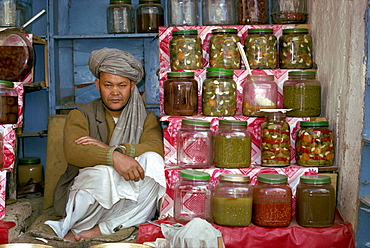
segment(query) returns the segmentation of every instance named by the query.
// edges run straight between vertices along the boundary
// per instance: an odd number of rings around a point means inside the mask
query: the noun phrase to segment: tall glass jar
[[[266,0],[238,0],[238,24],[244,25],[257,24],[266,24],[268,21],[268,1]]]
[[[0,27],[15,27],[16,25],[16,0],[1,0],[0,3]]]
[[[160,0],[140,0],[138,5],[136,9],[137,25],[137,32],[140,33],[157,33],[159,30],[159,26],[164,26],[164,11],[162,5],[160,4]]]
[[[210,167],[213,163],[212,131],[210,128],[210,122],[203,120],[191,119],[184,118],[182,121],[182,125],[177,135],[177,165],[181,167],[198,168],[206,168]]]
[[[17,91],[13,88],[13,83],[8,81],[0,80],[0,124],[17,124],[18,118],[18,95]]]
[[[245,39],[244,46],[249,65],[251,69],[273,69],[277,68],[278,59],[277,58],[277,38],[273,33],[273,29],[248,29],[248,35]]]
[[[202,45],[201,40],[198,36],[198,30],[177,30],[172,32],[172,38],[170,41],[170,64],[172,70],[188,70],[201,69],[203,66]]]
[[[273,173],[260,173],[257,177],[257,183],[254,187],[253,196],[253,223],[260,226],[269,227],[285,227],[289,225],[292,219],[292,191],[290,187],[287,183],[288,180],[286,175],[279,174]]]
[[[211,222],[211,197],[213,188],[210,182],[210,175],[206,172],[191,170],[181,170],[179,180],[176,184],[174,190],[174,215],[175,221],[181,223],[185,224],[195,218],[201,218]]]
[[[237,25],[237,14],[236,1],[224,0],[202,0],[202,25],[206,26],[211,25]]]
[[[279,112],[265,112],[265,119],[261,126],[261,166],[290,166],[290,127],[286,120],[286,114]]]
[[[123,33],[135,33],[135,9],[131,4],[131,0],[110,0],[110,4],[107,8],[107,27],[108,33],[112,34]]]
[[[198,110],[198,84],[194,77],[194,72],[168,72],[167,75],[167,79],[164,83],[164,110],[167,115],[182,116],[196,115]]]
[[[271,0],[271,12],[272,22],[278,24],[291,24],[295,23],[297,24],[302,23],[306,23],[308,15],[307,8],[307,0],[283,0],[285,1],[277,0]]]
[[[280,68],[285,69],[308,69],[312,68],[313,64],[312,53],[312,38],[308,31],[308,29],[304,28],[294,28],[292,29],[283,29],[283,35],[280,37],[279,42]]]
[[[234,116],[236,112],[236,84],[233,78],[233,70],[219,68],[207,67],[206,78],[203,83],[202,88],[202,99],[203,115],[210,116]]]
[[[334,139],[334,135],[333,131],[328,128],[329,124],[327,121],[300,121],[300,128],[296,134],[296,141],[295,145],[296,159],[298,165],[305,166],[329,166],[333,165],[335,154]]]
[[[251,178],[247,175],[239,174],[221,174],[213,192],[212,197],[212,214],[213,220],[216,224],[220,225],[231,226],[247,226],[251,223],[252,213],[253,191],[253,187],[249,183]]]
[[[293,110],[287,112],[287,116],[298,117],[312,117],[319,116],[321,112],[321,86],[320,82],[316,78],[316,71],[292,71],[288,73],[288,80],[285,81],[283,85],[283,104],[284,108]]]
[[[168,0],[167,11],[168,9],[168,25],[171,26],[197,26],[198,24],[198,1],[196,0]]]
[[[249,168],[251,161],[251,135],[247,128],[247,121],[229,120],[219,120],[219,125],[218,129],[214,133],[214,163],[216,167],[225,168]]]
[[[212,37],[210,38],[209,59],[210,67],[224,68],[229,69],[240,69],[241,64],[241,60],[240,53],[238,48],[237,43],[240,42],[240,38],[237,33],[237,29],[229,28],[222,29],[212,29]]]
[[[277,85],[274,81],[274,75],[255,75],[249,74],[245,83],[243,87],[243,103],[242,107],[243,115],[248,116],[262,117],[265,116],[265,112],[260,111],[260,109],[277,109],[277,104],[278,94]]]

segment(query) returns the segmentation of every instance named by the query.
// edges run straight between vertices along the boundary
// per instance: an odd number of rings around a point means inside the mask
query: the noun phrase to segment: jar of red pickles
[[[288,180],[287,176],[285,175],[273,173],[260,173],[257,177],[257,183],[254,187],[253,196],[253,223],[260,226],[269,227],[285,227],[289,225],[291,221],[292,217],[292,191],[289,185],[287,184]]]
[[[17,124],[18,118],[18,95],[17,91],[13,88],[13,83],[8,81],[0,80],[0,124]]]

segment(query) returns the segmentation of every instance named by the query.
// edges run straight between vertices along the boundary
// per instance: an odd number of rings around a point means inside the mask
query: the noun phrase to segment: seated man
[[[61,220],[44,222],[55,231],[57,235],[73,241],[77,241],[93,237],[110,234],[123,228],[138,225],[152,219],[155,215],[159,200],[164,195],[165,189],[162,130],[157,116],[152,112],[146,110],[136,85],[142,79],[144,72],[141,64],[133,55],[121,50],[104,48],[92,52],[89,61],[89,68],[96,78],[95,84],[100,93],[101,98],[97,99],[70,112],[67,117],[64,132],[64,150],[68,167],[57,183],[54,194],[54,209],[56,214],[65,217]]]

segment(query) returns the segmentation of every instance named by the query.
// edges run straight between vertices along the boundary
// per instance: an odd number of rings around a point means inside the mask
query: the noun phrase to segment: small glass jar
[[[0,80],[0,107],[1,105],[0,112],[0,124],[17,124],[18,120],[18,93],[13,87],[13,83],[8,81]]]
[[[19,163],[17,167],[18,184],[19,188],[25,185],[30,184],[42,183],[44,179],[43,166],[39,157],[24,157],[19,159]]]
[[[296,212],[296,220],[299,225],[306,227],[328,227],[332,226],[334,222],[335,210],[335,190],[331,182],[330,176],[322,175],[305,175],[300,177],[300,182],[297,187]]]
[[[321,112],[321,86],[320,82],[316,78],[316,71],[292,71],[288,73],[288,80],[285,81],[283,85],[283,105],[285,109],[292,109],[291,111],[287,112],[287,116],[296,117],[312,117],[319,116]]]
[[[219,68],[207,67],[206,78],[203,83],[202,88],[202,99],[203,115],[210,116],[234,116],[236,112],[236,84],[233,78],[233,70]]]
[[[279,174],[273,173],[260,173],[257,177],[257,183],[254,187],[253,196],[253,223],[260,226],[269,227],[284,227],[288,226],[291,222],[292,218],[292,191],[290,187],[287,183],[288,180],[286,175]]]
[[[167,0],[168,4],[167,8],[168,12],[168,25],[171,26],[197,26],[198,24],[198,1],[196,0]]]
[[[213,189],[212,185],[210,182],[210,176],[208,173],[199,171],[191,170],[181,170],[179,180],[176,184],[174,190],[174,215],[175,221],[181,223],[185,224],[195,218],[201,218],[211,222],[211,197]]]
[[[177,165],[181,167],[198,168],[206,168],[210,167],[213,163],[212,131],[210,128],[210,122],[203,120],[192,119],[188,119],[184,118],[182,121],[182,125],[177,135]]]
[[[160,0],[140,0],[138,5],[136,9],[137,27],[137,32],[140,33],[157,33],[159,30],[159,26],[164,26],[164,12],[163,7],[160,3]]]
[[[221,25],[236,25],[238,20],[237,18],[237,14],[236,1],[224,0],[202,0],[202,26]]]
[[[249,168],[251,161],[251,135],[247,128],[247,121],[229,120],[219,120],[219,125],[218,129],[214,133],[214,163],[216,167],[225,168]]]
[[[229,28],[223,29],[212,29],[212,36],[210,39],[209,57],[210,67],[224,68],[229,69],[240,69],[241,64],[241,60],[240,53],[238,48],[237,43],[240,42],[240,38],[237,33],[237,29]]]
[[[279,112],[266,112],[265,115],[265,119],[261,126],[261,166],[290,166],[290,127],[286,120],[286,114]]]
[[[260,110],[262,109],[277,109],[277,104],[278,94],[277,85],[274,81],[274,75],[255,75],[249,74],[245,83],[243,87],[243,102],[242,109],[243,115],[247,116],[264,117],[265,113]]]
[[[201,39],[198,36],[198,30],[178,30],[172,32],[172,38],[170,41],[170,60],[171,70],[187,70],[202,69],[203,64],[202,47]]]
[[[245,39],[244,46],[249,65],[251,69],[273,69],[277,68],[278,59],[277,58],[277,38],[273,33],[273,29],[248,29],[248,35]]]
[[[238,24],[244,25],[257,24],[266,24],[268,21],[268,1],[266,0],[238,0]]]
[[[213,220],[216,224],[220,225],[231,226],[248,226],[251,222],[252,215],[253,193],[253,187],[249,183],[251,178],[247,175],[237,174],[221,174],[219,177],[219,181],[216,185],[212,195],[212,214]]]
[[[107,29],[108,33],[112,34],[127,33],[135,33],[135,9],[131,4],[131,0],[110,0],[110,4],[107,8]]]
[[[300,128],[296,134],[295,151],[297,164],[303,166],[332,166],[334,161],[335,154],[334,139],[334,135],[333,131],[328,128],[329,124],[327,121],[300,121]]]
[[[277,0],[271,0],[271,11],[272,23],[279,24],[295,24],[306,23],[308,15],[307,8],[307,0],[283,0],[285,1]]]
[[[280,68],[285,69],[308,69],[312,68],[313,64],[312,55],[312,38],[308,31],[308,29],[304,28],[294,28],[292,29],[284,29],[282,35],[279,40],[279,50]]]

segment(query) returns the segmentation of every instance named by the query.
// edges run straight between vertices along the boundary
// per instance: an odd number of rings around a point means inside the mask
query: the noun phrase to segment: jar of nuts
[[[17,91],[13,88],[13,83],[8,81],[0,80],[0,124],[16,124],[18,120],[18,95]]]

